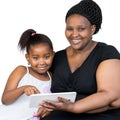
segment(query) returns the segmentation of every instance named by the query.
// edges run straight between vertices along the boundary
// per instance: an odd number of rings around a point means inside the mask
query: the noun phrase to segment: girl
[[[2,97],[2,101],[3,105],[0,106],[0,120],[9,120],[7,119],[14,120],[39,120],[39,117],[36,117],[34,116],[38,108],[29,108],[29,97],[31,94],[46,93],[50,92],[51,80],[51,76],[49,71],[48,71],[51,66],[54,55],[52,43],[50,39],[45,35],[41,34],[37,34],[33,29],[27,29],[21,36],[18,45],[21,51],[24,51],[26,48],[26,54],[25,56],[30,66],[29,67],[23,66],[19,65],[21,66],[16,67],[10,75],[6,84]],[[7,110],[7,115],[6,113]]]

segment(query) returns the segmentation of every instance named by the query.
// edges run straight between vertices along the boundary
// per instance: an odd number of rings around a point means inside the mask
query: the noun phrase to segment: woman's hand
[[[39,94],[41,92],[35,87],[30,85],[26,85],[25,87],[24,85],[24,93],[28,96],[30,96],[32,94]]]
[[[40,105],[43,107],[50,109],[56,110],[69,111],[70,112],[73,108],[74,104],[70,102],[71,101],[60,97],[58,97],[58,101],[57,102],[48,100],[44,100],[42,104]]]
[[[38,117],[42,118],[50,114],[51,112],[52,110],[53,112],[53,109],[49,109],[44,107],[40,107],[37,112],[36,115]]]

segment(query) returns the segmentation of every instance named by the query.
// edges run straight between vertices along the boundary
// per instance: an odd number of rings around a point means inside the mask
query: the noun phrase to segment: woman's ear
[[[93,35],[96,29],[96,25],[92,25],[91,28],[91,35]]]

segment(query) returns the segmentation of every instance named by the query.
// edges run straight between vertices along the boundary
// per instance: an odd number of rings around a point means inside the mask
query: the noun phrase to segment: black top
[[[53,75],[52,86],[51,88],[52,92],[68,92],[75,91],[77,92],[77,96],[76,100],[78,100],[88,96],[96,92],[97,88],[96,81],[96,71],[99,64],[103,61],[109,59],[120,59],[120,55],[116,48],[112,46],[102,43],[99,42],[87,58],[84,62],[77,70],[72,73],[70,70],[67,58],[66,50],[63,50],[56,52],[53,63],[52,68]],[[76,114],[60,111],[55,111],[51,113],[48,117],[44,118],[44,120],[68,120],[66,119],[71,120],[120,120],[120,109],[116,109],[118,110],[112,110],[96,114]]]

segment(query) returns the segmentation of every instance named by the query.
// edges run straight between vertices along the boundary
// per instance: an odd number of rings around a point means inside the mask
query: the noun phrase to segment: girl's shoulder
[[[27,67],[23,65],[20,65],[15,68],[17,70],[27,71]]]
[[[27,73],[27,69],[28,69],[26,66],[20,65],[16,67],[13,72],[19,73],[19,75],[23,75],[22,76],[26,74]]]

